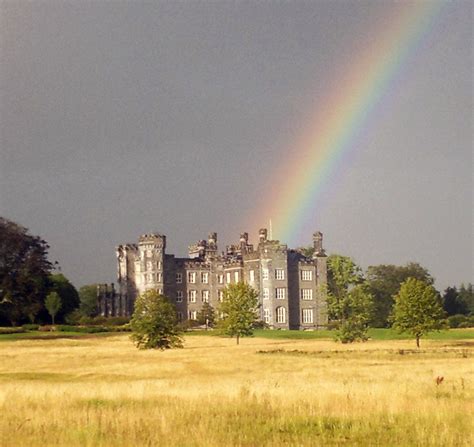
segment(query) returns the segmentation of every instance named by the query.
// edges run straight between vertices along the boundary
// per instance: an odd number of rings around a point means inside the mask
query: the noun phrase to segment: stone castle
[[[217,233],[211,233],[208,238],[190,246],[188,258],[180,258],[166,252],[166,236],[155,233],[142,235],[137,244],[125,244],[117,246],[118,276],[118,291],[103,285],[98,289],[99,307],[102,315],[132,315],[136,296],[149,289],[154,289],[171,299],[176,307],[178,320],[195,320],[204,303],[208,303],[216,309],[223,297],[223,289],[229,284],[242,281],[250,285],[259,292],[260,317],[269,327],[277,329],[315,329],[327,327],[327,310],[325,288],[327,281],[326,255],[322,244],[323,234],[317,231],[313,236],[314,254],[309,258],[300,251],[291,249],[278,241],[267,239],[267,229],[260,229],[257,247],[249,243],[248,233],[241,234],[239,244],[227,246],[225,251],[219,254],[217,244]]]

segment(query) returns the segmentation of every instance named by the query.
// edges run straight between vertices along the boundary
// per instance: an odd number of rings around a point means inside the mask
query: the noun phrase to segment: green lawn
[[[0,341],[22,340],[29,339],[54,339],[84,337],[101,337],[119,334],[115,332],[86,333],[82,332],[51,332],[30,331],[26,332],[9,334],[0,334]],[[333,339],[336,331],[324,330],[315,331],[279,330],[265,330],[259,329],[254,332],[255,337],[270,339]],[[425,339],[438,340],[474,339],[474,328],[469,328],[465,329],[455,329],[445,330],[438,332],[433,332],[424,337]],[[369,338],[376,340],[401,340],[414,338],[407,334],[400,334],[391,329],[369,329]],[[187,332],[186,335],[193,336],[220,336],[219,332],[214,330],[204,331],[200,330]]]
[[[8,334],[0,334],[0,342],[3,341],[41,339],[62,339],[82,337],[101,337],[113,335],[117,335],[117,332],[83,333],[85,332],[53,332],[31,331],[18,333]]]
[[[336,331],[326,330],[311,331],[285,330],[264,330],[260,329],[254,331],[254,336],[269,339],[333,339]],[[445,330],[438,332],[433,332],[422,338],[438,340],[474,339],[474,328],[456,329]],[[384,329],[374,328],[369,330],[369,338],[376,340],[401,340],[414,338],[408,334],[400,334],[392,329]],[[211,335],[219,336],[219,332],[210,330],[212,331],[189,331],[186,335],[196,336]]]

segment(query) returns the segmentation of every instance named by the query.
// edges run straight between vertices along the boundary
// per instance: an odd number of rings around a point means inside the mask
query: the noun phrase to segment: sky
[[[115,245],[137,241],[140,234],[155,231],[167,235],[167,252],[185,256],[189,245],[216,230],[221,251],[247,230],[255,243],[258,229],[278,220],[286,205],[278,194],[302,174],[296,163],[306,134],[314,128],[313,117],[330,115],[328,97],[339,89],[339,80],[382,38],[402,9],[419,7],[421,2],[298,0],[284,2],[252,1],[53,1],[31,2],[6,1],[0,2],[0,215],[23,225],[50,243],[50,256],[75,286],[116,280]],[[310,209],[303,215],[295,215],[289,232],[272,225],[275,240],[285,234],[290,247],[310,245],[313,230],[323,231],[326,251],[350,256],[361,266],[418,262],[434,275],[438,289],[473,281],[473,56],[472,5],[470,1],[446,1],[380,96],[370,115],[364,120],[350,146],[328,172],[317,195],[309,196]],[[311,185],[302,185],[302,196]],[[379,55],[389,60],[394,54]],[[267,208],[277,215],[265,215]],[[295,191],[296,204],[301,192]]]

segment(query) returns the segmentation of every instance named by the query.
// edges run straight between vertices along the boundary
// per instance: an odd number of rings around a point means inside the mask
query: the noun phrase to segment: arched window
[[[276,317],[277,323],[286,323],[286,309],[283,307],[277,307],[276,310]]]

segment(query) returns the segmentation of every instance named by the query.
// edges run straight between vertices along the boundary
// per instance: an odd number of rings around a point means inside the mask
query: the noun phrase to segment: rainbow
[[[375,110],[383,98],[389,96],[398,76],[416,52],[421,42],[432,26],[442,6],[441,1],[417,1],[413,3],[395,3],[396,11],[389,16],[389,24],[384,23],[373,34],[372,45],[367,45],[349,62],[348,67],[333,85],[326,99],[320,103],[307,131],[294,147],[289,149],[290,157],[286,157],[269,178],[268,185],[261,196],[262,200],[251,215],[246,227],[253,230],[272,219],[274,238],[290,243],[301,242],[302,231],[306,223],[315,222],[315,216],[325,191],[333,180],[338,168],[350,153],[358,149],[357,140],[366,129]],[[283,179],[279,185],[274,179]]]

